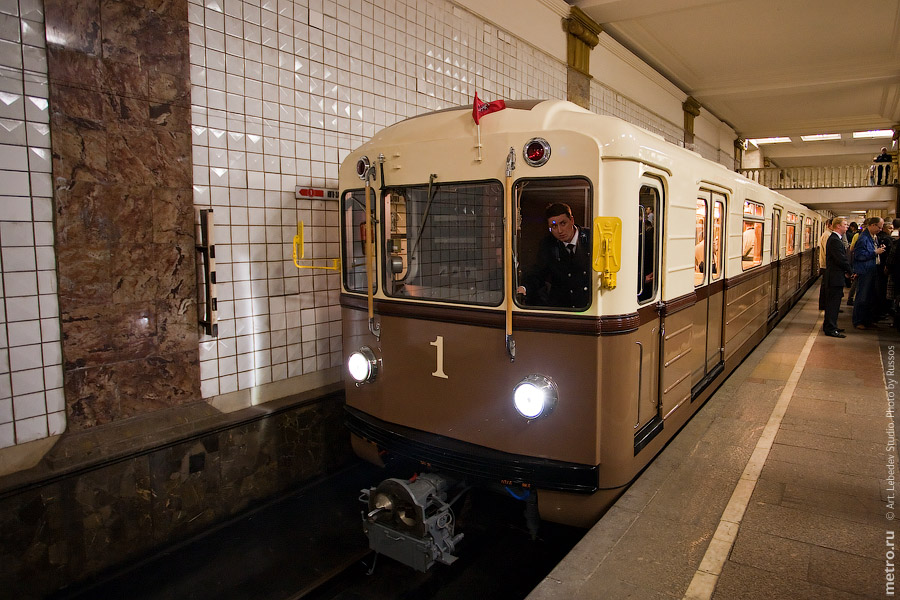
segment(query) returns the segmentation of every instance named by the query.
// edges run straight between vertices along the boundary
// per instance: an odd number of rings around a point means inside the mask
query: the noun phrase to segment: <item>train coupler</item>
[[[421,572],[425,572],[437,562],[449,565],[459,558],[453,554],[464,534],[454,534],[454,516],[450,505],[447,501],[447,493],[455,484],[452,480],[437,474],[424,474],[409,480],[391,478],[383,481],[375,487],[361,490],[360,501],[367,505],[363,515],[363,524],[372,550],[390,557]]]

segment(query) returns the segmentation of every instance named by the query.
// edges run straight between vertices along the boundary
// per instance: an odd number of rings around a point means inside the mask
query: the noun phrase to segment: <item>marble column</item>
[[[200,399],[191,156],[190,86],[187,0],[45,0],[59,287],[67,416],[70,430],[85,429]]]

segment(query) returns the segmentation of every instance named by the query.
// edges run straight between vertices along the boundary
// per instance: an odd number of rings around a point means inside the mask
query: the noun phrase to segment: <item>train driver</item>
[[[538,249],[536,263],[526,274],[525,285],[517,287],[517,293],[525,296],[525,303],[531,305],[570,308],[585,308],[590,304],[591,290],[591,247],[590,230],[576,226],[570,206],[562,203],[553,203],[546,208],[545,215],[549,232],[541,241]]]

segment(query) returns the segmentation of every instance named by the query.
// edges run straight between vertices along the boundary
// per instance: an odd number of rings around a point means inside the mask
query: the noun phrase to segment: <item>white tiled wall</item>
[[[620,94],[593,78],[591,82],[591,110],[599,114],[614,116],[622,119],[662,136],[671,143],[684,147],[684,129],[679,125],[674,124],[632,100]]]
[[[684,147],[684,130],[682,126],[671,122],[634,101],[618,93],[594,78],[591,82],[591,110],[599,114],[615,116],[662,136],[671,143]],[[734,163],[734,156],[722,151],[717,147],[696,137],[692,149],[708,160],[719,162],[732,170]]]
[[[336,202],[294,200],[294,185],[336,188],[339,164],[346,154],[385,126],[426,111],[471,103],[475,90],[483,100],[566,97],[566,65],[445,0],[189,0],[195,207],[215,210],[220,325],[218,338],[201,338],[201,391],[206,398],[339,366],[341,353],[338,273],[296,269],[291,258],[291,242],[300,219],[306,224],[306,256],[321,259],[339,255],[338,215]],[[309,264],[327,265],[323,259]]]
[[[0,291],[0,448],[61,433],[66,427],[54,245],[47,73],[42,0],[0,0],[0,183]]]

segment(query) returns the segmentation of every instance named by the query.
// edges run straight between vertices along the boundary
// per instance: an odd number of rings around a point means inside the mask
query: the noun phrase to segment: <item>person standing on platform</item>
[[[873,162],[878,163],[889,163],[887,164],[879,164],[877,167],[877,184],[880,185],[884,184],[887,185],[890,181],[890,167],[891,157],[887,152],[886,146],[881,148],[881,153],[873,159]]]
[[[848,256],[852,269],[853,261],[853,250],[854,244],[858,237],[859,231],[856,222],[851,222],[847,232],[843,238],[845,247],[848,251]],[[853,306],[858,284],[857,278],[852,278],[848,295],[847,306]]]
[[[872,217],[866,223],[866,228],[860,232],[853,250],[853,271],[857,276],[858,282],[857,291],[852,318],[854,327],[861,330],[876,329],[876,325],[878,305],[876,289],[876,272],[880,267],[880,255],[884,253],[885,247],[877,243],[877,235],[882,229],[883,219],[879,217]]]
[[[851,270],[847,254],[841,239],[847,229],[847,221],[842,217],[833,218],[831,230],[825,244],[826,250],[825,264],[826,266],[821,286],[826,289],[824,314],[823,330],[826,336],[841,338],[845,338],[844,330],[836,326],[845,284],[845,279],[851,275]]]
[[[819,261],[819,274],[823,275],[825,271],[826,261],[826,245],[828,240],[832,234],[832,218],[828,218],[825,223],[826,230],[822,235],[819,241],[818,255]],[[825,310],[826,282],[825,284],[824,278],[820,284],[819,303],[819,310]]]

